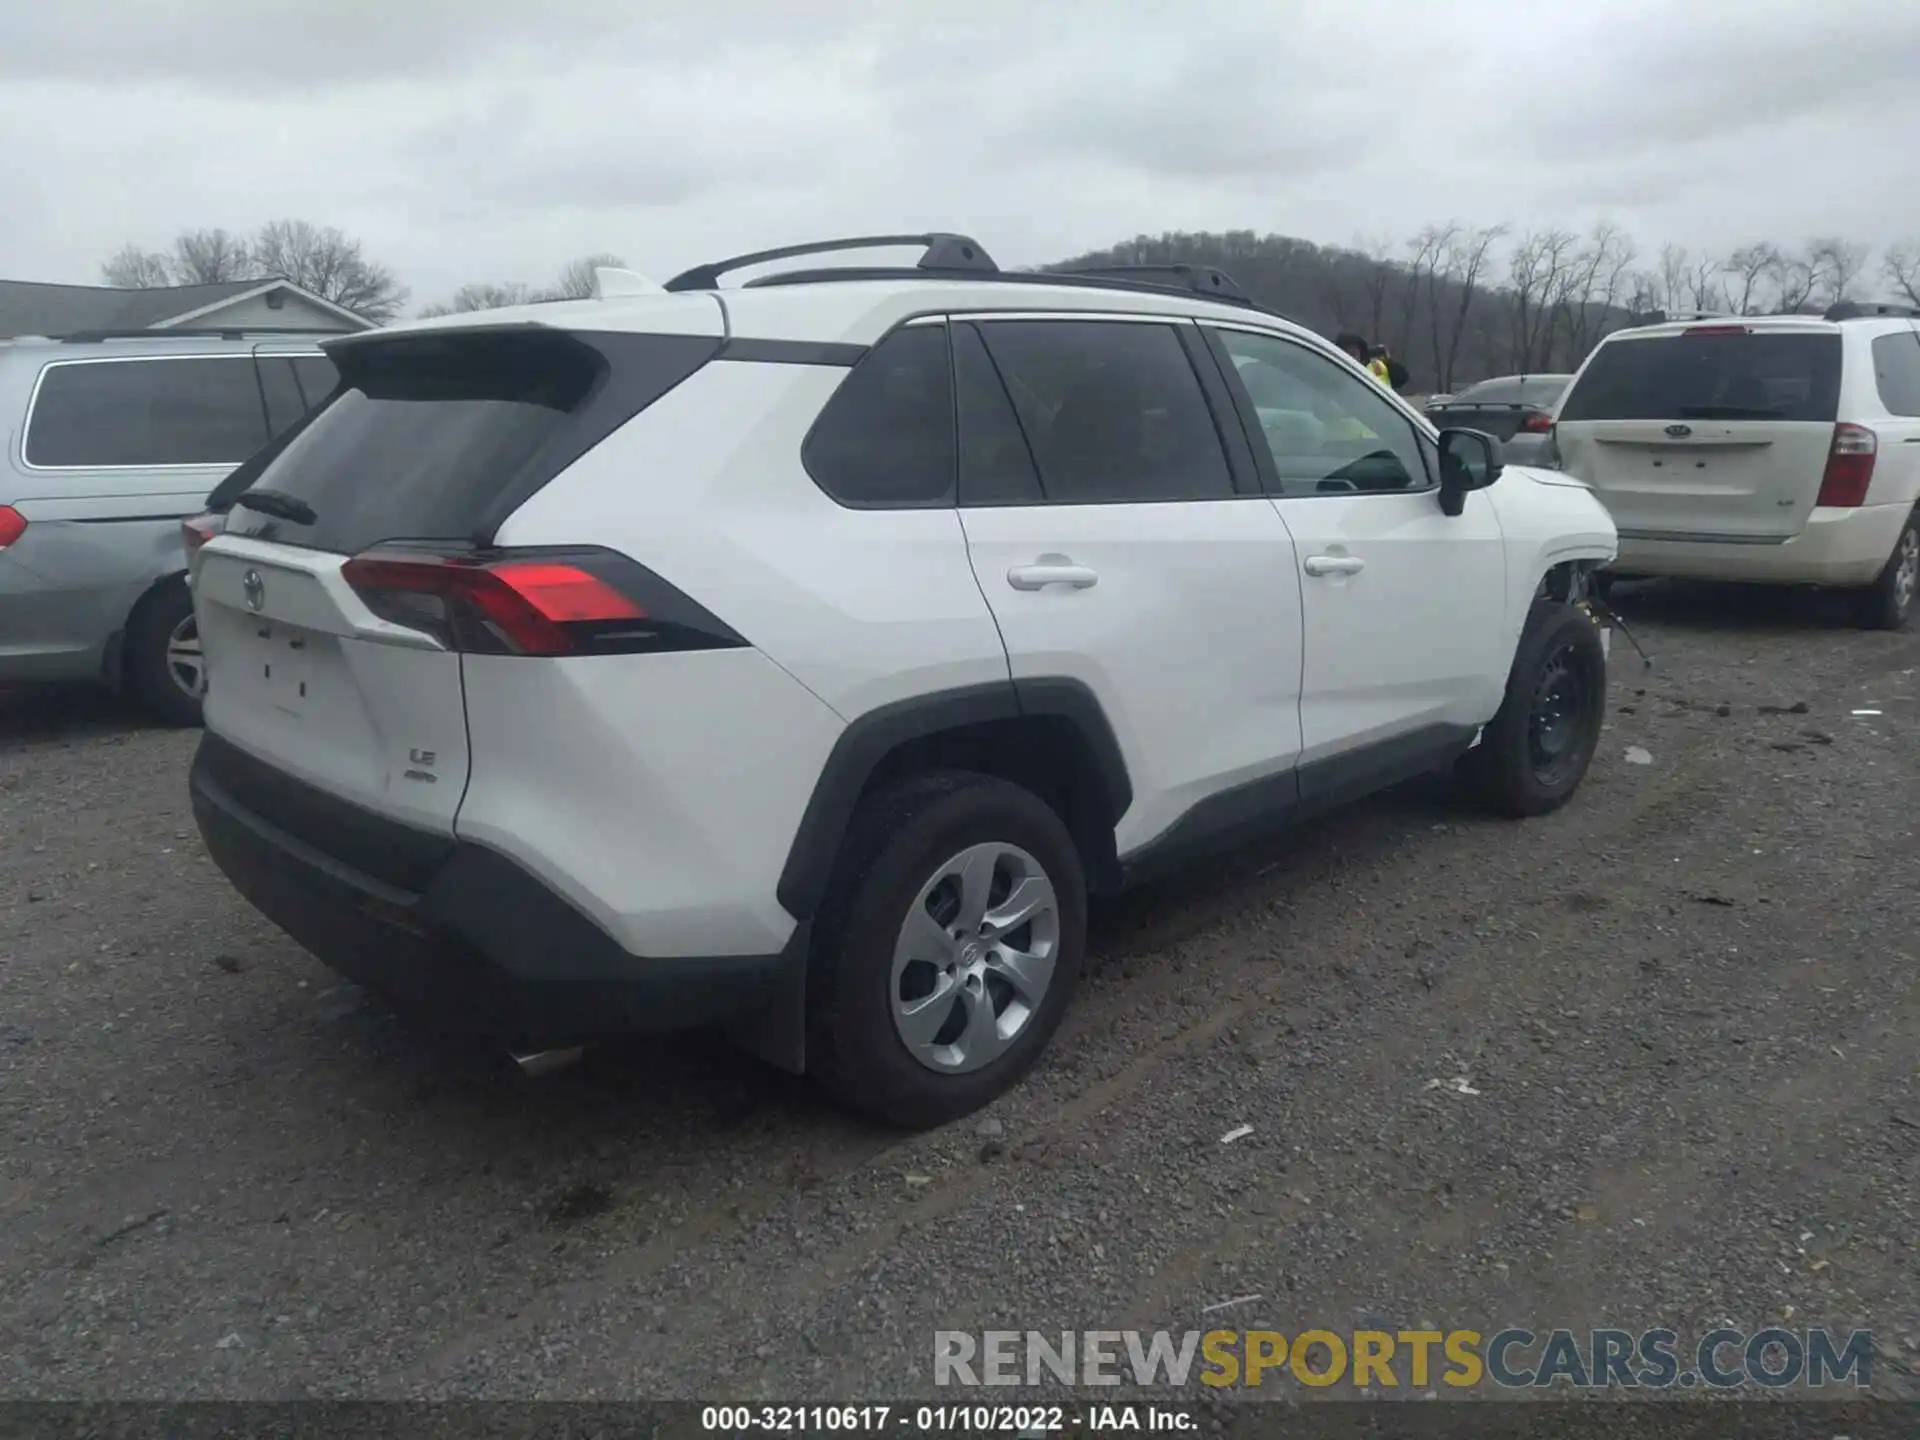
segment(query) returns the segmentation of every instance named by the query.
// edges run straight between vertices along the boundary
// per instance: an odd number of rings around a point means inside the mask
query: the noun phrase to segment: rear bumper
[[[415,829],[325,795],[207,733],[191,767],[190,792],[197,823],[213,860],[245,898],[331,969],[393,1000],[434,1028],[485,1037],[526,1050],[565,1045],[626,1033],[675,1030],[740,1021],[790,995],[805,963],[806,926],[799,927],[784,951],[771,955],[657,959],[633,955],[543,883],[494,850]]]
[[[1642,538],[1630,530],[1621,531],[1619,557],[1610,568],[1617,574],[1763,583],[1861,586],[1873,582],[1885,565],[1912,507],[1896,504],[1844,509],[1814,508],[1800,534],[1779,544],[1717,543]]]
[[[1524,466],[1546,468],[1557,468],[1553,463],[1555,456],[1546,435],[1518,431],[1514,436],[1502,443],[1502,455],[1504,463]]]

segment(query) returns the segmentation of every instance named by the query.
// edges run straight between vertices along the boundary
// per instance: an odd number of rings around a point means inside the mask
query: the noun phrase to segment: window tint
[[[953,347],[959,423],[960,461],[959,500],[964,505],[983,506],[1034,503],[1043,495],[1030,450],[1003,384],[975,325],[961,324],[953,328]]]
[[[1073,321],[1004,321],[982,325],[981,331],[1035,456],[1047,500],[1055,505],[1229,498],[1234,492],[1226,457],[1203,392],[1175,328],[1163,324]]]
[[[227,357],[96,361],[49,366],[42,374],[23,449],[29,465],[70,467],[239,464],[268,440],[259,389],[249,355]]]
[[[1841,371],[1841,339],[1837,333],[1751,333],[1693,334],[1608,340],[1597,349],[1560,409],[1559,421],[1724,419],[1781,420],[1830,423],[1836,418]]]
[[[1920,416],[1920,335],[1907,331],[1888,334],[1874,339],[1872,349],[1877,386],[1882,402],[1890,413],[1900,416]]]
[[[1414,428],[1374,384],[1360,379],[1306,347],[1272,337],[1224,329],[1216,332],[1257,415],[1284,496],[1363,492],[1397,492],[1427,488],[1430,482]]]
[[[803,465],[824,491],[843,504],[865,507],[909,507],[952,503],[956,461],[954,410],[947,332],[942,326],[916,326],[899,330],[879,344],[853,368],[822,410],[802,450]]]

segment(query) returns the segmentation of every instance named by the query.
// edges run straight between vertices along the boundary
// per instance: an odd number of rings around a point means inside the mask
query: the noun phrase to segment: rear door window
[[[28,420],[23,452],[28,465],[40,467],[105,468],[238,465],[268,440],[260,390],[249,354],[222,356],[91,360],[50,364],[42,373]]]
[[[1157,323],[1051,320],[983,323],[981,333],[1031,448],[1049,504],[1139,503],[1234,498],[1235,491],[1224,448],[1203,389],[1174,326]]]
[[[964,323],[952,327],[960,446],[959,501],[966,506],[1025,505],[1044,498],[1033,459],[1013,406],[976,326]]]
[[[222,486],[215,497],[234,500],[228,531],[348,555],[389,540],[481,542],[516,507],[621,424],[699,369],[719,347],[715,339],[682,335],[578,335],[552,330],[452,332],[357,341],[339,353],[340,385],[246,489],[277,492],[276,514],[253,508]]]
[[[1560,409],[1559,422],[1657,420],[1736,420],[1834,422],[1837,412],[1841,373],[1841,337],[1835,333],[1786,333],[1757,330],[1614,339],[1600,345]]]
[[[1872,349],[1877,388],[1883,404],[1891,414],[1904,417],[1920,416],[1920,335],[1910,330],[1888,334],[1874,338]]]

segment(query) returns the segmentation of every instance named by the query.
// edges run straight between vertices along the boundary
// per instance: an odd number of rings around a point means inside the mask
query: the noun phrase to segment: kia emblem
[[[1691,426],[1681,423],[1676,423],[1665,426],[1665,433],[1669,436],[1675,438],[1683,438],[1689,436],[1693,433]]]
[[[255,569],[248,569],[242,577],[242,588],[245,602],[249,610],[255,612],[262,611],[264,604],[264,581],[259,571]]]

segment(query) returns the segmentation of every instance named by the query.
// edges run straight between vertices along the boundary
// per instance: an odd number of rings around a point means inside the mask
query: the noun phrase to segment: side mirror
[[[1496,438],[1481,431],[1459,428],[1440,430],[1438,438],[1440,462],[1440,503],[1444,514],[1456,517],[1463,512],[1467,493],[1492,486],[1500,477],[1504,466],[1501,444]]]

